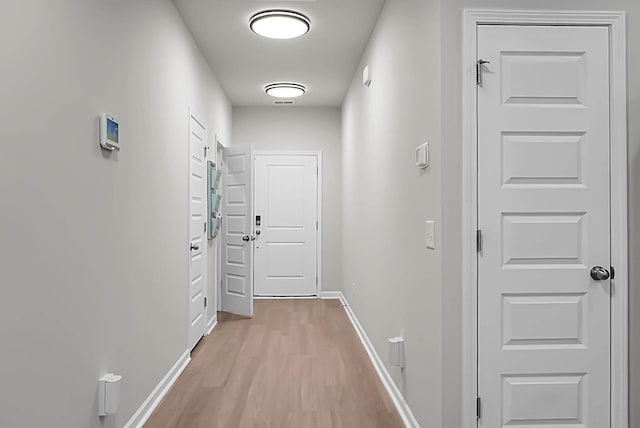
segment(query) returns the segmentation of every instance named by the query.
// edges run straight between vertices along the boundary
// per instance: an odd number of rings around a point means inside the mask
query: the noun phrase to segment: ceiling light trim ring
[[[268,93],[272,90],[277,89],[292,89],[301,91],[299,95],[288,95],[283,98],[294,98],[305,94],[307,90],[306,86],[302,84],[293,82],[277,82],[269,84],[264,87],[265,92],[267,95],[279,98],[279,95],[275,95]]]
[[[311,23],[310,19],[302,13],[286,9],[273,9],[261,11],[253,15],[249,20],[249,28],[255,33],[264,37],[273,38],[295,38],[303,35],[310,31]],[[259,22],[271,18],[289,18],[302,23],[305,27],[305,31],[301,33],[285,37],[278,37],[256,31],[255,26]]]

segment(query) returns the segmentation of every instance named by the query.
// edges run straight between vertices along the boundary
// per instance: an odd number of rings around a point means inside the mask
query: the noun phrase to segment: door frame
[[[190,232],[191,222],[191,192],[190,182],[191,168],[191,147],[190,143],[191,133],[191,118],[196,121],[205,129],[205,139],[203,143],[205,150],[208,145],[209,135],[209,131],[208,126],[201,115],[191,106],[188,107],[189,113],[187,129],[187,143],[188,147],[187,154],[187,193],[188,197],[187,214],[187,244],[186,242],[188,264],[187,297],[188,308],[190,307],[191,299],[190,291],[191,275],[191,253],[189,249],[191,242],[191,236]],[[203,299],[206,299],[207,304],[204,308],[204,330],[201,338],[207,335],[208,323],[208,305],[209,301],[208,290],[208,249],[207,234],[205,231],[202,254],[204,262],[203,265]],[[206,214],[208,198],[208,192],[206,188],[206,179],[205,181],[203,193],[207,199],[205,202],[205,223],[208,227],[208,222],[206,218]],[[187,321],[187,327],[188,333],[187,337],[188,343],[190,336],[190,312]],[[205,167],[205,174],[207,166],[206,165],[207,157],[204,157]],[[190,353],[194,349],[188,349]],[[187,347],[190,348],[190,342]]]
[[[252,207],[255,211],[255,181],[256,177],[255,170],[255,164],[256,156],[316,156],[318,169],[317,174],[317,212],[316,214],[318,223],[316,247],[316,267],[317,271],[316,298],[322,297],[322,234],[323,220],[322,222],[323,181],[322,150],[307,150],[303,151],[289,150],[260,150],[258,149],[253,151],[253,158],[252,163],[254,184],[252,189],[254,202]],[[268,299],[306,299],[310,298],[309,296],[291,297],[268,297],[254,296],[255,300]],[[255,213],[252,211],[252,220],[255,221]],[[255,280],[255,271],[254,273],[254,282]]]
[[[218,236],[215,239],[216,258],[215,263],[215,279],[216,301],[216,310],[217,312],[222,310],[222,304],[221,300],[222,292],[222,277],[221,273],[222,265],[222,241],[221,237],[222,229],[222,224],[220,224]],[[226,146],[221,140],[218,134],[215,135],[215,160],[217,168],[222,168],[222,151]],[[219,186],[218,189],[224,189],[223,184],[224,174],[221,174]],[[222,210],[222,199],[221,201],[220,206],[220,211]],[[224,197],[221,192],[220,197]]]
[[[476,85],[477,27],[484,24],[511,25],[604,26],[609,27],[610,41],[610,112],[611,262],[616,271],[611,302],[611,428],[628,428],[629,419],[628,390],[628,353],[629,349],[628,306],[628,265],[627,172],[627,115],[625,13],[616,11],[612,12],[523,10],[464,9],[463,14],[462,79],[462,124],[463,128],[462,155],[462,248],[463,252],[462,317],[462,377],[462,420],[464,428],[477,427],[476,410],[476,399],[478,391],[477,333],[478,329],[477,290],[478,285],[476,239],[478,205],[477,196],[477,89]]]

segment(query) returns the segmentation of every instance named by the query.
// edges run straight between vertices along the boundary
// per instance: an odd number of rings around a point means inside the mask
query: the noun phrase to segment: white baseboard
[[[385,365],[377,353],[366,333],[364,329],[356,317],[342,292],[325,292],[322,297],[328,299],[340,298],[342,304],[368,355],[387,392],[394,404],[404,423],[407,428],[419,428],[420,426],[400,391],[393,380]],[[337,293],[338,297],[335,297]]]
[[[254,300],[302,300],[317,299],[317,296],[313,295],[314,296],[254,296]]]
[[[321,293],[321,298],[324,299],[337,299],[344,300],[344,297],[341,291],[325,291]]]
[[[138,409],[129,421],[125,424],[124,428],[141,428],[151,415],[162,399],[176,380],[184,370],[191,360],[190,353],[187,349],[180,357],[177,361]]]
[[[206,336],[210,335],[216,326],[218,322],[217,317],[217,315],[216,315],[209,321],[207,325],[207,329]]]

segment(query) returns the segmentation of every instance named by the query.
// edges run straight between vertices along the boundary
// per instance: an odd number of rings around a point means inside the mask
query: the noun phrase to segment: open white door
[[[206,174],[205,143],[207,139],[207,130],[204,122],[193,113],[190,114],[189,135],[190,152],[189,171],[190,182],[189,187],[189,214],[190,218],[189,229],[190,276],[189,289],[189,349],[192,350],[205,333],[206,323],[205,299],[206,295],[206,260],[207,242],[205,229],[206,221]]]
[[[241,145],[223,148],[223,160],[224,164],[222,184],[223,189],[222,198],[222,269],[221,299],[222,311],[248,317],[253,317],[253,258],[252,203],[252,155],[250,146]]]

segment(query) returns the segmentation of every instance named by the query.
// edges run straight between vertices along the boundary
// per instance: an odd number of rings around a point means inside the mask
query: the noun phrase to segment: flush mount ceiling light
[[[265,86],[265,92],[269,95],[273,97],[280,98],[293,98],[298,97],[302,95],[306,92],[306,88],[304,85],[296,83],[273,83]]]
[[[301,36],[308,32],[310,28],[310,21],[304,14],[289,10],[268,10],[257,13],[250,18],[249,25],[252,31],[264,37],[276,39],[289,39]]]

